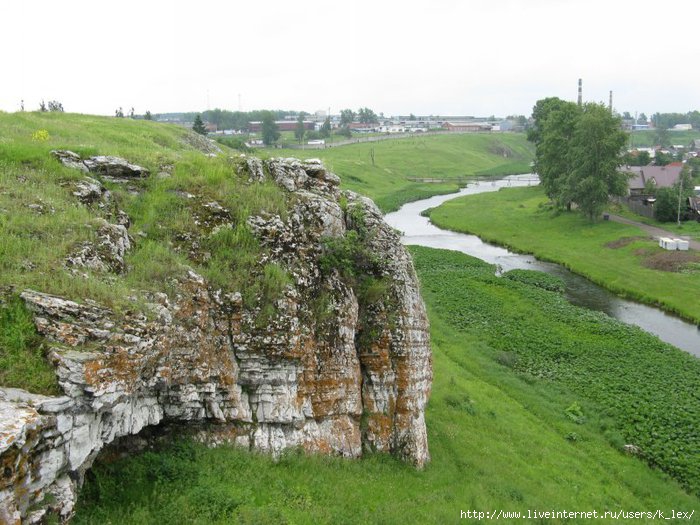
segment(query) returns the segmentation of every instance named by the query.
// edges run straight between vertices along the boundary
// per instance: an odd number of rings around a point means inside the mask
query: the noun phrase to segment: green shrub
[[[4,303],[0,301],[0,385],[5,386],[25,389],[31,392],[49,395],[54,395],[60,392],[54,369],[47,360],[44,354],[45,348],[41,337],[37,334],[32,315],[18,296],[12,295]]]

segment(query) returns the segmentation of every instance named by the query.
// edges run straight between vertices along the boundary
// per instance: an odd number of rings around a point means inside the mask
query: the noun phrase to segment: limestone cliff
[[[138,433],[147,426],[179,423],[197,426],[200,437],[214,443],[227,442],[276,454],[289,447],[301,447],[307,451],[357,457],[365,450],[388,451],[420,467],[429,459],[424,413],[432,378],[427,318],[410,257],[371,200],[338,189],[339,179],[318,162],[279,158],[263,162],[250,157],[241,164],[251,183],[270,178],[290,193],[292,205],[287,217],[265,214],[248,218],[248,225],[266,251],[261,265],[274,261],[292,277],[269,315],[245,305],[240,293],[219,291],[193,270],[178,281],[175,295],[150,294],[146,313],[118,313],[91,301],[79,303],[27,289],[20,295],[33,314],[38,331],[51,345],[50,353],[64,396],[48,397],[8,388],[0,389],[0,523],[37,522],[48,512],[57,512],[63,520],[71,517],[81,479],[103,447],[118,438]],[[67,263],[123,271],[123,253],[129,249],[128,220],[116,209],[114,225],[105,221],[96,246],[85,246]],[[100,200],[105,192],[96,179],[86,177],[74,195],[89,194]],[[361,269],[333,264],[353,251],[359,242]],[[63,157],[83,171],[109,175],[92,169],[100,159],[87,162],[64,153]],[[227,212],[215,203],[209,205],[219,218],[215,228],[226,227]],[[357,278],[360,270],[368,277]]]

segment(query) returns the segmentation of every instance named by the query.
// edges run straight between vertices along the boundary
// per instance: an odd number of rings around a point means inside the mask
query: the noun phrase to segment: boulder
[[[141,177],[147,176],[150,172],[146,168],[130,163],[125,159],[114,156],[93,156],[87,159],[83,159],[77,154],[68,150],[52,150],[51,154],[57,158],[64,166],[86,172],[94,173],[103,176],[114,179]]]
[[[82,161],[89,172],[108,177],[117,179],[122,178],[142,177],[148,175],[149,171],[145,168],[130,163],[126,160],[122,158],[113,156],[94,156]]]

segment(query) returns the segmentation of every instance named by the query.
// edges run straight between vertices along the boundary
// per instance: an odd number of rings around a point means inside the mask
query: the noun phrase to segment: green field
[[[556,262],[623,296],[659,306],[700,323],[700,302],[697,298],[697,291],[700,287],[700,264],[690,263],[676,271],[661,271],[649,266],[664,255],[664,251],[639,228],[606,221],[592,223],[578,213],[555,213],[547,204],[547,199],[540,187],[502,189],[497,192],[464,197],[447,202],[431,211],[431,220],[440,227],[479,235],[482,239],[505,246],[520,252],[531,253],[541,259]]]
[[[491,266],[459,253],[414,247],[413,253],[430,314],[435,376],[427,421],[432,462],[421,472],[383,455],[352,461],[290,453],[276,463],[267,457],[227,448],[210,449],[188,443],[95,468],[95,477],[85,485],[76,523],[460,523],[460,510],[488,511],[575,510],[661,509],[670,516],[670,508],[690,511],[700,504],[699,498],[686,494],[673,479],[621,451],[624,444],[637,444],[647,461],[672,462],[667,468],[698,490],[698,435],[693,430],[698,413],[699,362],[638,330],[569,305],[558,294],[515,280],[495,278]],[[671,369],[686,369],[673,390],[657,386]],[[585,520],[517,520],[526,523],[589,523]],[[660,413],[666,428],[653,426]],[[618,349],[621,339],[630,343]]]
[[[644,130],[642,131],[635,131],[630,133],[629,142],[629,148],[648,147],[653,147],[657,145],[656,139],[657,135],[655,130]],[[693,140],[700,139],[700,131],[673,131],[669,130],[667,134],[669,142],[673,145],[679,145],[685,147],[687,147]]]
[[[457,182],[439,183],[410,182],[409,178],[450,178],[480,176],[491,176],[529,172],[533,156],[533,146],[527,142],[524,134],[480,134],[476,133],[433,136],[420,136],[315,150],[290,150],[278,149],[261,151],[260,153],[275,156],[310,158],[320,158],[336,173],[341,177],[343,187],[371,197],[384,212],[395,211],[404,203],[421,199],[432,195],[458,191]],[[374,150],[374,165],[371,158],[371,150]]]

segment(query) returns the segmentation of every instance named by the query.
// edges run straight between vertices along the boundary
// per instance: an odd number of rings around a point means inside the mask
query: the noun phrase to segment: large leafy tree
[[[369,124],[377,122],[378,118],[374,111],[366,107],[359,109],[357,113],[357,117],[360,123]]]
[[[627,176],[618,171],[627,137],[626,133],[622,131],[619,117],[614,116],[604,105],[591,103],[581,106],[553,97],[539,100],[533,109],[533,124],[527,138],[536,144],[535,167],[547,196],[560,207],[570,208],[575,203],[583,213],[591,219],[597,218],[611,195],[621,195],[625,193]]]
[[[535,165],[535,170],[538,174],[546,194],[556,204],[569,207],[571,202],[566,184],[568,176],[571,171],[570,160],[568,153],[576,124],[582,109],[574,103],[565,101],[555,97],[550,97],[537,102],[533,110],[533,125],[528,131],[528,139],[536,144]]]
[[[627,142],[627,134],[622,130],[619,117],[612,115],[607,107],[601,104],[588,103],[583,106],[581,114],[576,123],[568,152],[570,171],[566,185],[568,196],[591,221],[600,215],[610,196],[622,196],[626,193],[628,176],[618,170],[621,163],[623,150]]]
[[[347,127],[353,122],[355,118],[355,114],[353,110],[349,109],[343,109],[340,113],[340,123],[341,127]]]

